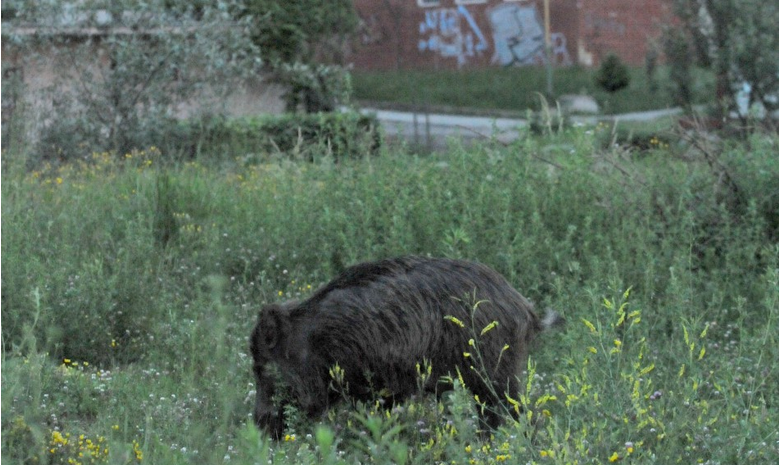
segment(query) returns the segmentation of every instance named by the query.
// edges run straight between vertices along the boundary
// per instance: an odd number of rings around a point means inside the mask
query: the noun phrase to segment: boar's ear
[[[541,319],[541,323],[543,330],[558,329],[564,327],[566,324],[566,320],[561,314],[554,310],[550,308],[546,308],[544,317]]]
[[[261,345],[271,349],[275,347],[283,333],[283,324],[285,312],[281,305],[273,304],[264,307],[259,314],[259,319],[257,328],[257,332],[261,340]]]

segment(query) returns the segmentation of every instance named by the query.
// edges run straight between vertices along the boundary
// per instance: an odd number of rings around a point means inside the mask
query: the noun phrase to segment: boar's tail
[[[557,329],[565,326],[566,322],[563,316],[559,313],[551,308],[547,308],[543,317],[540,321],[540,326],[543,331]]]

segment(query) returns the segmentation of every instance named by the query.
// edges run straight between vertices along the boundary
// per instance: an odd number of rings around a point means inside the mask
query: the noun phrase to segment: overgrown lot
[[[173,163],[155,147],[125,155],[97,153],[63,165],[43,164],[29,171],[21,154],[2,153],[2,458],[4,463],[486,463],[779,463],[778,138],[759,134],[742,143],[695,138],[689,144],[652,142],[644,152],[600,145],[609,129],[578,127],[559,135],[524,136],[508,147],[491,141],[467,148],[456,144],[441,154],[418,156],[399,148],[381,148],[377,156],[352,161],[315,156],[313,162],[257,155],[219,164],[205,160]],[[466,258],[483,262],[502,272],[521,293],[564,314],[569,324],[562,332],[543,336],[522,379],[524,393],[513,397],[520,413],[519,422],[508,421],[490,440],[479,438],[473,400],[454,377],[455,391],[438,404],[432,396],[410,400],[387,410],[376,404],[339,405],[315,422],[291,411],[285,439],[276,444],[261,436],[250,420],[254,390],[247,339],[261,304],[306,296],[348,264],[405,253]]]

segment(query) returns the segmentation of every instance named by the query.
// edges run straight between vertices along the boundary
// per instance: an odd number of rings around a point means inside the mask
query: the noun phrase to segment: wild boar
[[[267,305],[261,310],[250,340],[257,386],[255,416],[256,425],[278,439],[284,431],[283,404],[275,395],[274,371],[279,373],[290,402],[311,417],[323,412],[340,394],[335,392],[330,370],[336,364],[344,371],[342,392],[360,400],[367,400],[381,390],[395,402],[424,390],[439,395],[453,386],[440,381],[439,377],[459,374],[469,390],[478,396],[484,410],[480,420],[484,429],[496,429],[502,419],[499,405],[508,405],[506,395],[516,399],[519,391],[518,376],[526,366],[529,348],[537,333],[562,321],[555,312],[539,319],[532,303],[515,290],[499,273],[480,263],[458,260],[409,256],[353,265],[304,301]],[[423,386],[416,366],[425,362],[432,366],[431,376]]]

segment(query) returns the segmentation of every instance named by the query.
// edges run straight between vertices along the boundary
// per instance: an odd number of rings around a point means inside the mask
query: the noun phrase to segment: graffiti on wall
[[[544,30],[543,26],[537,17],[537,13],[534,5],[521,6],[513,4],[502,4],[486,12],[492,28],[495,51],[491,62],[504,65],[517,64],[526,65],[535,64],[535,57],[544,49]]]
[[[426,37],[419,40],[418,48],[420,52],[430,51],[437,53],[446,58],[456,58],[459,66],[465,64],[468,58],[479,55],[488,48],[488,44],[483,34],[471,14],[464,6],[460,5],[456,8],[441,8],[424,11],[424,19],[419,25],[419,34]]]
[[[536,65],[545,63],[544,27],[534,4],[518,4],[504,3],[486,11],[487,17],[492,30],[491,35],[495,47],[491,62],[505,66],[520,65]],[[489,47],[484,35],[473,17],[465,6],[460,5],[455,8],[445,8],[429,9],[424,11],[424,19],[419,25],[419,34],[426,37],[419,39],[418,50],[421,52],[433,52],[447,58],[456,58],[458,65],[462,67],[470,58],[478,56]],[[555,63],[561,65],[570,65],[572,62],[566,46],[566,36],[562,33],[551,33],[553,59]]]
[[[492,36],[494,41],[495,49],[492,62],[506,66],[515,65],[532,65],[546,63],[545,48],[544,27],[539,17],[534,4],[523,5],[513,4],[502,4],[486,12],[493,31]],[[551,33],[552,49],[553,58],[556,64],[567,65],[572,63],[566,47],[566,39],[564,33]]]

